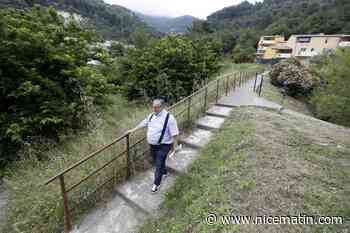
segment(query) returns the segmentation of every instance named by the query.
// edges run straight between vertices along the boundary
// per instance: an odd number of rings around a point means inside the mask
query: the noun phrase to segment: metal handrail
[[[126,155],[127,165],[127,177],[130,177],[130,166],[131,162],[130,155],[130,150],[145,140],[147,138],[143,137],[130,145],[130,133],[125,133],[110,143],[102,147],[65,169],[54,176],[47,180],[44,184],[47,185],[59,178],[60,183],[64,210],[64,231],[68,233],[71,229],[71,224],[68,195],[69,192],[77,187],[85,181],[98,173],[108,166],[114,161],[124,154]],[[204,92],[204,103],[203,110],[207,109],[209,103],[208,101],[208,97],[210,98],[209,88],[215,85],[215,100],[216,104],[220,95],[220,83],[223,79],[224,82],[222,86],[226,96],[232,87],[236,88],[236,82],[239,81],[239,86],[241,86],[242,82],[246,81],[248,77],[248,73],[234,73],[221,76],[211,81],[196,91],[169,107],[167,111],[171,111],[182,104],[188,105],[180,112],[176,113],[176,115],[181,115],[187,112],[187,121],[190,122],[191,114],[191,108],[198,103],[193,103],[193,98]],[[125,139],[126,148],[100,167],[93,171],[76,183],[67,188],[64,179],[66,174],[88,161],[107,149]],[[112,180],[113,177],[105,182],[100,187]],[[239,80],[237,80],[237,74],[239,74]],[[230,84],[229,79],[233,77]]]
[[[102,147],[96,151],[87,156],[79,161],[75,163],[66,169],[62,171],[48,180],[44,183],[46,185],[52,182],[61,176],[67,173],[85,162],[89,160],[98,154],[115,144],[123,139],[127,136],[127,134],[123,134],[123,135],[114,140],[113,142]]]

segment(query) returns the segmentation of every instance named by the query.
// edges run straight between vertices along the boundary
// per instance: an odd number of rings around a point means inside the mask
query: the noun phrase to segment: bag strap
[[[148,122],[150,122],[152,119],[154,115],[154,113],[152,113],[150,117]]]
[[[160,138],[159,137],[158,143],[160,144],[163,139],[165,133],[169,118],[170,114],[169,112],[168,112],[164,123]]]

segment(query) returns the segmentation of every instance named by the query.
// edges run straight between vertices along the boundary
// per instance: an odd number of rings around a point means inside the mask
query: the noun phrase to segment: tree
[[[241,30],[239,33],[239,38],[235,47],[232,52],[232,54],[234,62],[239,63],[244,63],[253,62],[255,57],[256,47],[255,49],[257,38],[256,33],[254,30],[250,29],[244,29],[246,30]]]
[[[241,45],[237,45],[232,52],[233,60],[236,63],[249,63],[254,61],[254,57],[255,49],[251,47],[244,47]]]
[[[30,11],[16,10],[0,10],[0,17],[0,71],[0,166],[4,165],[6,161],[15,160],[14,154],[22,145],[34,143],[36,138],[45,137],[57,139],[59,134],[67,129],[76,129],[82,126],[90,103],[103,103],[102,99],[108,90],[108,83],[101,74],[87,65],[88,60],[96,56],[95,52],[91,50],[89,44],[95,42],[95,35],[89,31],[84,30],[74,21],[66,21],[52,8],[45,8],[37,7]]]
[[[213,46],[209,41],[197,40],[192,40],[186,37],[180,36],[168,36],[154,43],[147,47],[130,51],[126,58],[121,60],[121,75],[124,81],[123,87],[125,95],[132,99],[143,97],[150,98],[161,96],[166,96],[171,103],[184,96],[188,95],[199,86],[203,83],[214,73],[218,70],[218,57]]]
[[[322,64],[314,66],[314,75],[320,79],[322,85],[316,89],[311,100],[316,116],[322,119],[349,127],[350,127],[350,55],[350,49],[339,49],[334,55],[325,55]]]
[[[146,30],[142,29],[139,28],[131,34],[131,43],[137,47],[135,48],[143,48],[147,46],[147,45],[151,43],[152,39],[152,35],[148,32]]]

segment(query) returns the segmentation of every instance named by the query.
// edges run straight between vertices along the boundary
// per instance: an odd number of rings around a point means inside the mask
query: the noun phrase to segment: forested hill
[[[350,33],[350,0],[263,0],[265,1],[252,4],[246,1],[238,5],[229,7],[214,13],[207,18],[212,28],[217,30],[226,29],[240,29],[248,27],[267,34],[283,34],[287,36],[291,34],[318,33],[324,33],[328,34],[339,33]]]
[[[46,6],[54,6],[56,9],[78,14],[85,18],[89,19],[96,27],[98,32],[99,32],[107,39],[112,39],[129,38],[130,34],[138,28],[147,28],[146,24],[139,19],[135,14],[135,13],[128,9],[120,6],[107,4],[102,0],[0,0],[0,7],[6,7],[25,8],[33,6],[35,4]]]
[[[137,15],[146,23],[150,26],[163,33],[172,33],[170,32],[179,33],[184,33],[186,32],[188,28],[192,27],[193,21],[198,19],[195,18],[195,17],[187,15],[173,18],[169,17],[154,16],[138,13]]]

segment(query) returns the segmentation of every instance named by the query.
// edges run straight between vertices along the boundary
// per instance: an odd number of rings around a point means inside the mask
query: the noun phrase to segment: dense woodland
[[[246,1],[238,5],[225,8],[210,15],[206,21],[202,22],[195,22],[192,32],[197,35],[202,36],[206,35],[215,38],[223,44],[223,49],[226,54],[233,54],[234,59],[239,62],[253,61],[254,57],[253,54],[256,50],[256,46],[260,36],[278,34],[283,35],[287,38],[292,34],[301,34],[316,33],[335,34],[339,33],[350,34],[350,1],[346,0],[263,0],[265,1],[252,4]]]
[[[149,27],[137,17],[135,13],[128,9],[121,6],[105,4],[103,0],[0,0],[0,8],[11,7],[23,9],[32,7],[36,4],[43,6],[53,6],[55,9],[77,14],[87,19],[89,24],[92,24],[104,39],[110,39],[125,40],[129,39],[132,33],[138,29],[142,29],[157,34]]]

